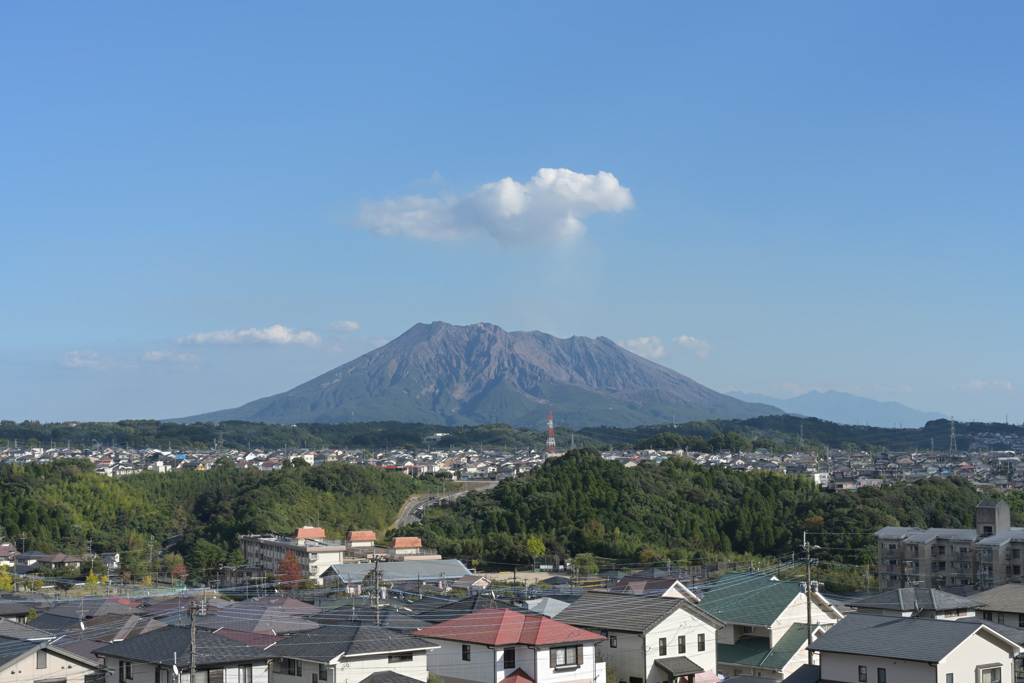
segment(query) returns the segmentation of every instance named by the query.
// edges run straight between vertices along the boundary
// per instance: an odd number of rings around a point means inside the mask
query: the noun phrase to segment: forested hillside
[[[671,458],[659,464],[643,462],[633,469],[601,458],[593,449],[582,449],[548,462],[519,479],[505,480],[491,492],[470,494],[450,506],[429,509],[422,525],[405,528],[407,532],[421,534],[426,544],[446,554],[476,556],[489,561],[521,565],[531,563],[530,537],[541,540],[547,552],[569,557],[583,552],[609,558],[644,561],[668,558],[677,561],[732,553],[785,556],[797,550],[804,529],[811,531],[813,543],[824,548],[820,555],[859,565],[875,553],[873,532],[886,525],[973,526],[974,507],[984,496],[962,479],[932,479],[882,488],[870,487],[854,492],[828,493],[817,488],[809,478],[766,472],[742,472],[696,465],[684,458]],[[1022,511],[1018,495],[1010,499],[1016,519]]]
[[[84,553],[90,541],[93,552],[127,552],[126,563],[138,572],[140,563],[148,560],[148,543],[152,537],[157,552],[170,537],[183,535],[176,546],[187,554],[197,549],[222,562],[237,545],[238,533],[293,532],[298,526],[320,524],[333,538],[355,529],[387,530],[407,497],[420,490],[436,490],[436,484],[368,467],[331,463],[316,467],[295,467],[269,472],[225,466],[206,471],[145,473],[113,479],[96,474],[87,460],[63,460],[39,465],[0,465],[0,523],[5,537],[28,547],[47,552]]]

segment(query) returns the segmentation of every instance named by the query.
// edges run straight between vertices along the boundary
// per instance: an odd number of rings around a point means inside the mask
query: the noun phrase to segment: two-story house
[[[427,654],[428,670],[450,683],[605,683],[605,664],[596,657],[595,644],[604,639],[602,635],[539,615],[500,608],[493,608],[470,613],[417,631],[413,634],[430,640],[441,646]]]

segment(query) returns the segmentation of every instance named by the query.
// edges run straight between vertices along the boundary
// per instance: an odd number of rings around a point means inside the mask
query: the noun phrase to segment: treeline
[[[65,423],[15,422],[3,419],[0,423],[0,446],[63,447],[94,449],[110,446],[202,450],[218,447],[241,449],[324,448],[354,449],[421,448],[438,432],[448,435],[432,443],[441,448],[544,449],[547,430],[497,424],[459,427],[389,421],[360,423],[283,425],[236,421],[185,424],[152,420],[127,420],[116,422]],[[897,429],[839,424],[813,418],[775,415],[743,420],[705,420],[681,424],[636,426],[632,428],[590,427],[575,430],[565,427],[555,427],[556,442],[605,450],[611,448],[689,448],[696,451],[745,450],[762,447],[777,452],[801,449],[823,452],[825,448],[876,451],[926,450],[949,443],[950,421],[936,420],[919,429]],[[982,423],[957,423],[956,428],[960,450],[971,450],[976,435],[996,431],[1011,435],[1024,435],[1024,426]],[[663,435],[674,435],[682,438],[666,442]]]
[[[237,534],[267,532],[288,533],[303,525],[320,525],[334,538],[356,529],[388,530],[405,500],[415,492],[435,490],[438,483],[369,467],[330,463],[315,467],[296,467],[270,472],[224,466],[205,471],[150,472],[111,479],[95,473],[90,461],[65,459],[45,464],[0,465],[0,520],[4,537],[22,547],[48,552],[85,553],[90,546],[94,553],[121,552],[124,565],[136,576],[148,569],[151,540],[154,559],[170,538],[176,550],[190,557],[196,552],[205,557],[197,565],[225,561],[229,553],[238,546]]]
[[[871,561],[876,552],[874,532],[887,525],[973,527],[974,506],[984,497],[968,481],[956,479],[930,479],[911,484],[864,488],[854,492],[831,493],[818,489],[809,478],[762,471],[746,472],[699,466],[684,458],[671,458],[659,463],[643,462],[632,468],[602,458],[593,449],[581,449],[549,462],[518,479],[504,480],[490,492],[469,494],[451,505],[428,509],[422,524],[404,529],[423,536],[425,544],[449,555],[478,557],[488,562],[523,566],[532,563],[530,538],[542,540],[545,553],[569,557],[582,553],[639,562],[671,560],[684,563],[719,555],[787,556],[800,549],[804,530],[809,532],[821,558],[858,565]],[[1010,497],[1016,520],[1024,511],[1019,496]]]
[[[934,420],[919,428],[890,428],[840,424],[819,419],[789,415],[773,415],[741,420],[707,420],[671,425],[648,425],[631,428],[587,427],[576,432],[577,441],[584,439],[591,443],[633,447],[661,434],[675,434],[691,440],[698,436],[706,444],[731,432],[753,443],[761,442],[767,444],[777,452],[801,449],[823,452],[826,447],[854,451],[929,451],[933,446],[943,451],[950,441],[950,420]],[[977,435],[995,432],[1019,436],[1024,435],[1024,426],[999,423],[957,422],[956,427],[959,451],[972,451]],[[991,444],[994,450],[1009,448],[1006,444]]]
[[[283,425],[236,421],[184,424],[151,420],[127,420],[116,422],[60,423],[20,422],[5,420],[0,422],[0,446],[55,447],[94,449],[115,446],[139,449],[204,450],[216,447],[246,450],[259,448],[265,450],[288,448],[301,449],[352,448],[356,449],[423,448],[425,439],[441,432],[448,435],[436,442],[439,447],[463,448],[485,446],[492,448],[544,448],[547,432],[526,428],[514,428],[506,424],[454,427],[416,423],[382,422],[328,424],[322,423]],[[556,428],[556,438],[563,443],[570,442],[570,428]],[[577,438],[581,445],[594,445],[590,440]]]

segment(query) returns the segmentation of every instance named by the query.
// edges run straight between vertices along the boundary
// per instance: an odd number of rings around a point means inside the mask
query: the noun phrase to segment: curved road
[[[419,521],[419,516],[415,514],[420,507],[437,504],[438,500],[438,494],[420,493],[412,496],[404,503],[394,524],[396,529]],[[439,499],[449,499],[463,495],[471,490],[483,490],[496,487],[497,481],[465,481],[460,483],[460,489],[456,491],[446,491]]]

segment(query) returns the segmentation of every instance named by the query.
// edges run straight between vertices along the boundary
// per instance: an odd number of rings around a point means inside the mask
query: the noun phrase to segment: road
[[[423,506],[438,504],[438,493],[422,493],[411,496],[402,507],[394,525],[396,529],[419,521],[420,517],[417,513],[422,511]],[[460,489],[456,491],[447,491],[440,495],[441,500],[455,498],[464,494],[471,490],[483,490],[495,487],[498,483],[494,481],[465,481],[460,483]]]

